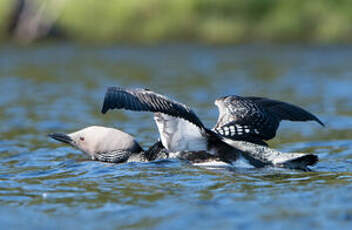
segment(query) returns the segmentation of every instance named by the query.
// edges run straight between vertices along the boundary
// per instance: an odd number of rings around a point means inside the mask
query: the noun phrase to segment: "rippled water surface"
[[[0,48],[0,215],[1,229],[50,229],[94,229],[216,229],[281,229],[285,228],[352,229],[352,47],[249,46],[233,47],[208,47],[193,45],[176,45],[156,47],[84,47],[67,44],[49,44],[30,48],[5,46]],[[262,169],[244,168],[209,169],[190,165],[176,160],[146,163],[110,164],[91,161],[77,150],[50,140],[46,135],[51,132],[70,132],[92,125],[101,125],[119,128],[135,136],[145,149],[159,137],[151,114],[120,111],[112,111],[105,115],[99,114],[105,90],[107,86],[146,87],[170,96],[191,106],[208,127],[216,123],[217,111],[212,102],[218,97],[229,94],[266,96],[291,102],[302,106],[313,112],[327,124],[324,129],[314,122],[301,123],[283,122],[275,139],[269,142],[271,146],[286,151],[307,152],[317,154],[321,160],[310,172],[266,168]]]

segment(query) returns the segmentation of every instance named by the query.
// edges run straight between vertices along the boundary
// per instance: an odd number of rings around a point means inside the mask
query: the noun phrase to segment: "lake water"
[[[329,46],[323,47],[301,46],[227,46],[211,47],[196,45],[169,45],[145,47],[116,46],[110,47],[88,47],[69,44],[48,44],[39,46],[25,47],[1,46],[0,53],[0,229],[232,229],[281,229],[285,228],[306,229],[352,229],[352,46]],[[298,104],[314,113],[327,124],[324,129],[314,122],[299,123],[282,122],[277,137],[268,144],[281,150],[314,153],[320,157],[320,162],[309,172],[268,168],[261,169],[245,168],[206,169],[175,160],[145,163],[111,164],[91,161],[79,151],[48,139],[47,134],[53,132],[68,133],[92,125],[101,125],[119,128],[135,136],[145,149],[159,137],[151,114],[113,110],[103,116],[100,111],[107,86],[136,87],[146,87],[169,96],[191,106],[208,127],[213,127],[217,118],[217,110],[213,103],[216,98],[229,94],[265,96]]]

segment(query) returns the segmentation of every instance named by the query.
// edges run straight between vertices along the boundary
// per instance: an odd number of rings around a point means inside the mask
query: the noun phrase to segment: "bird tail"
[[[317,156],[312,154],[298,153],[289,153],[283,152],[263,146],[247,142],[241,141],[235,141],[227,138],[223,138],[224,142],[233,147],[240,150],[243,157],[247,159],[251,164],[257,167],[273,166],[276,167],[295,169],[301,169],[299,170],[309,171],[308,166],[312,166],[316,164],[319,160]]]

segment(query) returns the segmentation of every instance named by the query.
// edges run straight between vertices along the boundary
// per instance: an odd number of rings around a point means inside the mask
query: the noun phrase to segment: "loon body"
[[[248,145],[248,142],[239,141],[235,141],[227,137],[229,135],[221,135],[212,130],[206,128],[193,111],[187,106],[164,96],[147,89],[127,89],[116,87],[110,87],[106,92],[102,109],[102,113],[106,113],[110,109],[123,109],[135,111],[140,111],[153,112],[155,121],[157,125],[162,144],[169,152],[205,152],[210,156],[212,156],[222,161],[230,163],[236,161],[241,156],[247,159],[253,166],[257,167],[270,166],[306,169],[308,165],[314,165],[318,160],[317,156],[310,154],[294,154],[289,153],[283,154],[280,152],[261,146],[254,144]],[[291,164],[285,164],[285,162],[294,162]]]
[[[269,140],[275,137],[280,121],[284,120],[297,121],[315,121],[324,127],[324,124],[314,115],[300,107],[284,102],[267,98],[257,97],[244,97],[233,95],[219,98],[215,101],[215,105],[219,108],[219,115],[218,120],[213,130],[217,133],[233,140],[241,140],[262,145],[267,145],[263,140]]]

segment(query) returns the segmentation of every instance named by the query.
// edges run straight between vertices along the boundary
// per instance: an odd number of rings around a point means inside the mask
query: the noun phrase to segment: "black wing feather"
[[[204,126],[200,120],[190,108],[178,102],[172,100],[162,95],[156,93],[147,89],[128,89],[117,87],[109,87],[105,95],[103,106],[101,111],[104,115],[109,109],[123,109],[137,111],[144,111],[157,113],[163,113],[175,117],[181,118],[190,122],[201,128],[204,128]]]
[[[246,97],[249,99],[260,105],[265,108],[270,112],[276,115],[280,120],[301,121],[315,121],[319,123],[320,125],[325,126],[324,123],[311,113],[300,107],[292,104],[276,100],[260,97]]]

